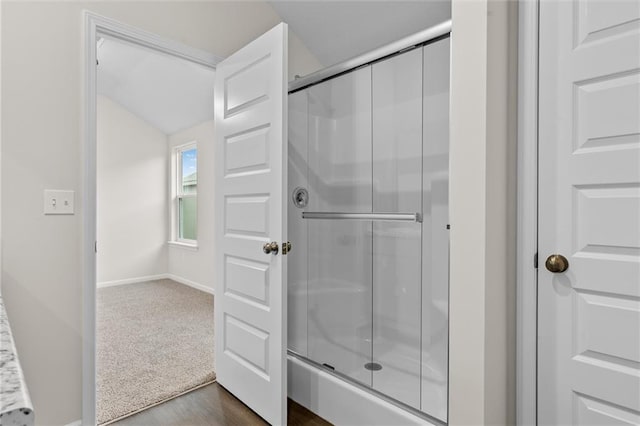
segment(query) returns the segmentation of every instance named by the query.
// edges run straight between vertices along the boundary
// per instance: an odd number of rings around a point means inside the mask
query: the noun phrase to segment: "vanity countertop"
[[[0,295],[0,424],[3,426],[12,426],[16,425],[25,426],[30,426],[34,424],[34,413],[18,358],[2,297]]]

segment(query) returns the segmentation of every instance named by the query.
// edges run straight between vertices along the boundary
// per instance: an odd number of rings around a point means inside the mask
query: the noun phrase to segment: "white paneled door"
[[[640,0],[580,1],[540,1],[539,217],[538,344],[538,423],[542,425],[605,425],[640,424]]]
[[[287,130],[286,122],[287,100],[287,25],[280,24],[220,63],[216,68],[215,97],[216,254],[215,339],[216,371],[218,382],[271,424],[286,425],[286,346],[286,265],[283,247],[286,240],[286,202]]]

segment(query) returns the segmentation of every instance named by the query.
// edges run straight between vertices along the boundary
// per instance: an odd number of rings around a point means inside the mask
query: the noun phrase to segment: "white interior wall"
[[[18,350],[39,423],[45,425],[64,425],[81,418],[82,386],[82,272],[83,268],[82,237],[82,178],[83,156],[82,119],[85,107],[83,103],[83,36],[82,13],[85,9],[212,53],[225,57],[277,24],[281,20],[265,2],[212,1],[208,2],[173,1],[117,2],[107,1],[79,2],[1,2],[2,59],[2,224],[3,234],[2,273],[3,295]],[[75,216],[43,216],[42,193],[45,188],[70,189],[76,192]],[[290,73],[303,75],[318,68],[319,64],[293,36],[290,48]]]
[[[214,147],[213,142],[214,132],[213,119],[169,136],[167,156],[174,162],[172,156],[174,147],[195,141],[197,145],[198,183],[197,208],[197,249],[171,244],[168,249],[168,272],[172,278],[180,282],[184,282],[208,292],[214,292],[214,227],[214,217],[215,213],[213,192],[214,188],[214,170],[210,165],[214,164]],[[174,180],[176,171],[174,169],[171,174]],[[172,222],[176,220],[174,215],[171,220]]]
[[[167,273],[168,209],[167,183],[169,178],[169,163],[167,159],[167,135],[105,96],[98,96],[97,109],[97,231],[98,251],[96,257],[98,286],[145,279]]]
[[[452,0],[451,116],[450,187],[450,271],[449,424],[515,424],[515,336],[513,331],[515,298],[515,201],[516,159],[515,108],[517,55],[514,42],[517,38],[517,3],[499,0]]]
[[[299,37],[289,27],[288,47],[289,51],[288,62],[288,80],[291,81],[298,75],[303,76],[324,68],[328,64],[321,64],[316,58],[305,46]]]
[[[487,290],[485,320],[487,350],[485,362],[485,423],[490,424],[504,423],[516,424],[516,312],[516,229],[517,135],[517,72],[518,2],[488,1],[488,66],[487,91],[489,95],[487,137],[487,183],[486,200],[489,207],[487,211],[487,232],[485,242],[486,261],[488,266],[486,273]]]

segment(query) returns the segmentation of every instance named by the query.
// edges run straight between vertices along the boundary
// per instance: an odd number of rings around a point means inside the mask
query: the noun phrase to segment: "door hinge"
[[[292,247],[290,242],[283,242],[282,245],[282,253],[283,255],[287,255],[291,250]]]
[[[533,268],[538,269],[538,254],[537,252],[534,256],[534,262],[533,260],[534,266],[535,267]]]
[[[97,253],[97,241],[95,241],[94,244],[94,252]]]

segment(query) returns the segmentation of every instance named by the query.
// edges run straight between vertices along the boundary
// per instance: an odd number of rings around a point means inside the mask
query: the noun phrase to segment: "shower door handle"
[[[277,242],[274,241],[269,243],[265,243],[263,246],[263,252],[266,254],[270,254],[277,255],[279,250],[279,247]]]

